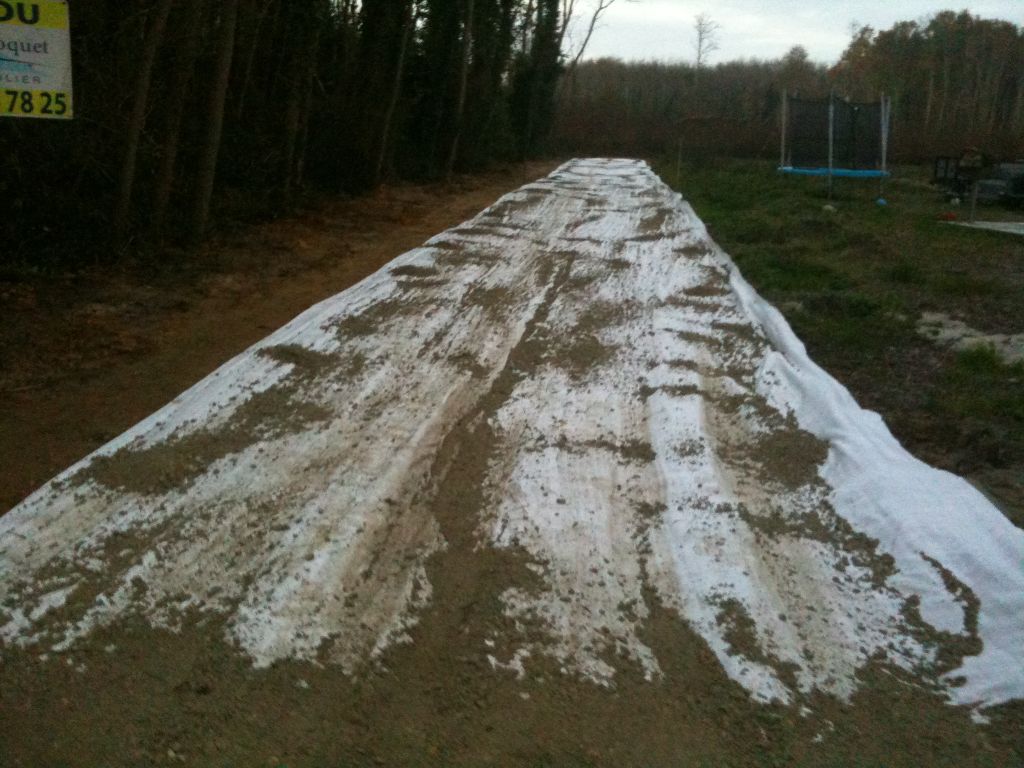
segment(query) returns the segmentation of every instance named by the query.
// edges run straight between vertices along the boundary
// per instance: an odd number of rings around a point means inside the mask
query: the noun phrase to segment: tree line
[[[922,23],[911,21],[897,23],[891,29],[877,32],[866,26],[858,31],[831,74],[836,87],[862,100],[883,91],[892,97],[895,117],[904,127],[900,133],[905,153],[917,147],[933,152],[976,144],[993,156],[1012,157],[1024,152],[1024,29],[1006,21],[986,20],[966,12],[956,13],[947,10]]]
[[[566,19],[563,0],[93,0],[71,6],[76,118],[70,122],[0,119],[0,143],[4,158],[0,195],[7,213],[0,221],[0,261],[26,261],[66,254],[96,258],[167,243],[199,244],[216,222],[287,210],[303,188],[363,192],[390,178],[440,179],[493,162],[521,159],[537,152],[552,123]]]
[[[777,61],[737,61],[706,67],[706,54],[715,48],[718,27],[706,15],[698,19],[697,63],[667,64],[583,59],[584,47],[613,0],[309,0],[95,0],[71,7],[76,119],[70,122],[0,119],[0,195],[6,215],[0,218],[0,262],[97,259],[157,246],[198,244],[217,223],[287,211],[303,189],[361,193],[389,179],[441,179],[491,163],[526,158],[544,150],[560,154],[662,154],[775,156],[782,91],[822,97],[832,91],[867,101],[886,91],[895,105],[892,148],[896,159],[918,159],[975,144],[996,158],[1024,155],[1024,28],[963,13],[943,12],[924,22],[900,22],[888,30],[859,29],[835,66],[816,63],[799,46]]]
[[[831,93],[861,101],[877,101],[883,91],[893,100],[891,156],[898,161],[925,160],[937,154],[956,154],[973,144],[994,158],[1009,159],[1024,156],[1024,29],[1003,21],[982,19],[967,12],[941,12],[925,22],[901,22],[882,32],[866,27],[857,30],[838,62],[831,66],[811,61],[803,47],[795,47],[780,59],[735,61],[708,67],[695,63],[624,62],[612,59],[583,62],[560,87],[558,118],[553,142],[561,152],[648,155],[680,152],[693,157],[717,155],[777,157],[782,92],[823,99]],[[702,19],[706,47],[708,19]],[[698,51],[703,30],[697,25]]]

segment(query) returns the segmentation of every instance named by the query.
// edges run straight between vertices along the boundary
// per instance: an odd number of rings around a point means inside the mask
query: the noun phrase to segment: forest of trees
[[[5,214],[0,221],[1,262],[62,258],[73,248],[74,258],[100,259],[165,243],[198,244],[218,220],[273,214],[288,208],[302,187],[351,192],[367,191],[388,178],[442,178],[498,160],[519,159],[536,152],[551,123],[566,19],[565,0],[96,0],[71,6],[76,118],[70,122],[0,119],[0,144],[5,162],[0,185]]]
[[[892,97],[894,107],[892,149],[896,160],[923,160],[940,153],[958,154],[966,145],[976,145],[993,158],[1006,159],[1024,156],[1024,29],[1003,21],[984,20],[968,13],[943,12],[924,22],[902,22],[885,31],[860,28],[838,62],[832,66],[812,62],[799,46],[777,61],[741,61],[700,68],[695,64],[627,63],[609,59],[585,62],[568,75],[560,90],[559,117],[553,146],[559,151],[651,155],[682,150],[687,155],[778,156],[779,107],[783,90],[811,97],[825,97],[831,92],[860,101],[877,100],[882,91]]]
[[[359,193],[390,179],[442,179],[492,163],[545,154],[655,155],[681,147],[688,154],[772,157],[776,151],[781,91],[825,96],[830,90],[864,100],[888,92],[895,104],[893,148],[898,159],[919,159],[975,143],[996,158],[1024,154],[1024,31],[1012,24],[948,11],[922,23],[904,22],[887,31],[859,30],[836,65],[815,64],[799,46],[777,61],[739,61],[712,66],[582,60],[585,44],[612,0],[330,0],[96,0],[71,6],[76,118],[70,122],[0,119],[2,264],[100,260],[168,245],[196,245],[219,223],[288,212],[301,190]],[[705,39],[698,60],[714,49],[717,24],[703,15]]]

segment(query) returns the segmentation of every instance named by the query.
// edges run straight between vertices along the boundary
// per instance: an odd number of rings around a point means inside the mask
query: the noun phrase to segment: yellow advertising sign
[[[57,0],[0,0],[0,117],[28,117],[70,120],[73,114],[71,53],[68,4]]]

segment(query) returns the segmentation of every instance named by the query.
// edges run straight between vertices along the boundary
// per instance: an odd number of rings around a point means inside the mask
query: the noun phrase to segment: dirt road
[[[1024,536],[963,480],[916,462],[845,390],[810,361],[782,318],[753,292],[687,206],[638,161],[574,161],[406,254],[355,287],[317,305],[49,484],[0,520],[1,756],[12,765],[39,763],[649,765],[879,764],[1009,765],[1019,758],[1024,671]]]

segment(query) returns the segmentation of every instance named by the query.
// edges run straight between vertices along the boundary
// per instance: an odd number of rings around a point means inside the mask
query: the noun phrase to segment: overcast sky
[[[1019,25],[1024,23],[1024,0],[962,0],[958,3],[932,0],[617,0],[604,16],[588,47],[586,58],[613,56],[625,59],[693,60],[693,24],[695,15],[704,12],[719,25],[719,49],[711,56],[711,64],[741,58],[779,58],[795,45],[804,45],[813,60],[832,63],[836,61],[850,40],[852,24],[887,29],[896,21],[926,18],[941,10],[966,8],[976,15],[1009,20]]]

